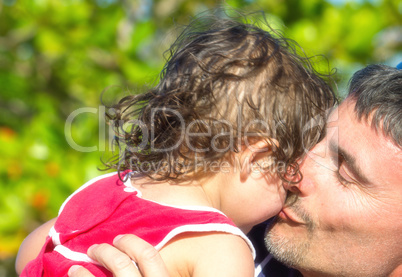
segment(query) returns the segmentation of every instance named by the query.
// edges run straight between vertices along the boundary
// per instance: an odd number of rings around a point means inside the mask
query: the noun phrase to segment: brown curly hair
[[[198,174],[205,174],[199,164],[213,161],[230,160],[228,153],[238,152],[247,140],[267,140],[274,147],[272,156],[286,165],[280,176],[289,181],[294,180],[294,175],[299,174],[297,160],[323,137],[326,111],[336,103],[336,98],[330,86],[313,69],[307,57],[302,57],[296,53],[299,48],[293,41],[283,38],[263,21],[266,31],[254,24],[244,23],[245,18],[223,17],[209,14],[195,19],[183,31],[167,52],[169,56],[160,76],[160,83],[145,93],[123,97],[117,104],[110,107],[113,112],[106,114],[115,131],[115,138],[120,150],[113,158],[104,164],[109,168],[115,168],[121,171],[128,169],[140,172],[156,180],[174,179],[179,181]],[[159,171],[155,164],[164,164],[164,171]],[[273,141],[277,142],[278,148]]]

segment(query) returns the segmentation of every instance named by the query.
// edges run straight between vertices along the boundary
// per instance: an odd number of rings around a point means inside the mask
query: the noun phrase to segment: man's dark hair
[[[110,168],[137,170],[157,180],[182,178],[210,172],[203,172],[198,163],[224,160],[230,161],[229,152],[239,152],[246,141],[266,140],[274,147],[272,156],[275,160],[286,165],[282,177],[291,172],[295,174],[299,172],[296,160],[323,137],[326,111],[335,104],[336,98],[331,88],[319,74],[315,72],[308,58],[297,54],[298,44],[282,37],[274,31],[262,19],[263,28],[258,27],[256,23],[247,23],[244,16],[237,17],[221,16],[207,14],[195,19],[187,26],[167,52],[169,56],[160,76],[160,83],[144,94],[126,96],[112,107],[114,112],[108,115],[110,121],[116,128],[117,142],[125,144],[125,152],[107,164]],[[138,120],[134,127],[122,130],[122,124],[134,119]],[[160,163],[167,165],[163,172],[156,172],[151,166]],[[305,128],[315,119],[313,128]],[[165,151],[156,151],[155,149],[170,149]],[[189,126],[191,132],[191,136],[187,133]]]
[[[402,148],[402,70],[392,67],[384,65],[370,65],[356,72],[351,79],[348,97],[352,97],[356,102],[355,110],[359,119],[368,119],[372,116],[371,123],[377,130],[381,130],[385,135],[391,137],[395,144]]]

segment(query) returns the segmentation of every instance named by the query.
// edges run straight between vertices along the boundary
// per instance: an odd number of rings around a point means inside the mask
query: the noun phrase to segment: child
[[[335,99],[331,88],[312,71],[307,60],[299,57],[285,40],[255,26],[230,19],[207,17],[189,24],[170,49],[170,56],[161,74],[159,84],[144,94],[127,96],[111,108],[107,118],[115,128],[121,152],[106,165],[110,168],[116,168],[118,172],[98,177],[84,185],[65,201],[40,253],[22,272],[22,276],[65,276],[72,265],[81,264],[97,276],[111,276],[106,269],[92,261],[85,253],[92,244],[111,243],[118,234],[133,233],[151,243],[159,250],[171,276],[254,276],[253,247],[245,235],[253,226],[277,214],[283,205],[285,195],[284,182],[297,182],[301,178],[297,164],[298,159],[321,138],[326,110],[333,106]],[[21,256],[30,249],[24,244],[20,249]],[[34,240],[42,236],[35,232],[28,240]],[[49,229],[53,222],[42,229]],[[307,125],[317,118],[313,125]]]

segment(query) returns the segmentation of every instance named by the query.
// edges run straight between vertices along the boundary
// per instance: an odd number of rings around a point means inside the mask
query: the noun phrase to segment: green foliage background
[[[107,149],[107,130],[100,118],[100,94],[106,88],[126,93],[144,85],[155,82],[163,65],[163,52],[172,40],[175,25],[186,24],[191,16],[217,5],[218,1],[210,0],[137,0],[133,1],[103,0],[0,0],[0,276],[14,276],[13,264],[18,248],[24,237],[40,224],[56,216],[59,207],[65,198],[86,181],[103,173],[96,169],[101,165],[99,158]],[[399,0],[330,2],[322,0],[299,1],[295,0],[228,0],[225,4],[246,12],[264,10],[269,22],[303,47],[308,55],[324,54],[328,59],[330,68],[337,67],[336,79],[342,96],[347,81],[353,72],[369,63],[385,63],[394,66],[402,59],[402,4]],[[72,112],[86,107],[94,109],[77,114],[72,122],[71,137],[66,136],[65,125]],[[328,63],[323,59],[317,59],[317,67],[324,72],[329,72]],[[86,152],[73,147],[71,141],[80,146],[95,148]]]

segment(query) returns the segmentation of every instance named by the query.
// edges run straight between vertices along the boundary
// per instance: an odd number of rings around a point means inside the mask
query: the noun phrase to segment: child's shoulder
[[[240,236],[232,234],[220,232],[209,232],[207,233],[188,233],[180,235],[173,240],[160,251],[163,259],[165,260],[171,275],[190,276],[244,276],[254,276],[254,263],[250,248],[246,241]]]

